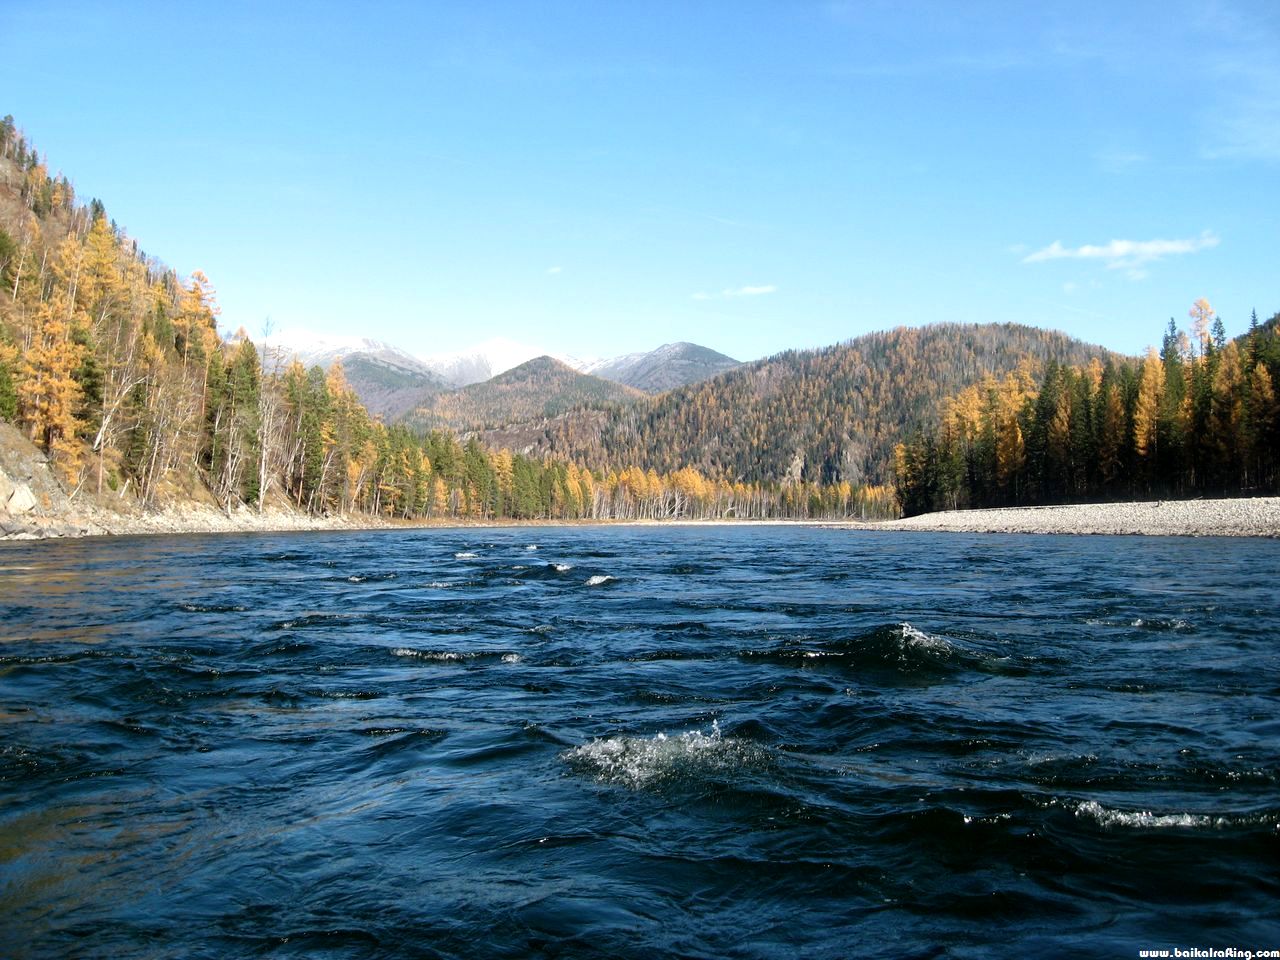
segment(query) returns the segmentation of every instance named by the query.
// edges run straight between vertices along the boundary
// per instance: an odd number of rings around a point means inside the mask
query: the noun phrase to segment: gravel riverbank
[[[1280,497],[1110,503],[955,511],[930,514],[859,527],[884,531],[919,531],[997,533],[1280,537]]]

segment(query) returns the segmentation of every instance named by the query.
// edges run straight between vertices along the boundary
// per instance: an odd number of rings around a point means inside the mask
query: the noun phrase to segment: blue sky
[[[793,347],[824,346],[874,329],[942,320],[1020,322],[1052,327],[1123,351],[1139,352],[1198,297],[1208,297],[1234,334],[1255,307],[1264,319],[1280,309],[1280,6],[1268,2],[1056,3],[554,3],[189,4],[0,2],[0,100],[50,160],[152,252],[182,273],[203,268],[218,290],[224,325],[370,335],[422,352],[450,351],[490,336],[506,336],[565,353],[602,357],[690,338],[745,360]]]

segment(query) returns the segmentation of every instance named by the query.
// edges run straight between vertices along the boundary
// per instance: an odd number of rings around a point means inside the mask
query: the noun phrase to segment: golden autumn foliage
[[[1273,385],[1280,363],[1280,315],[1230,342],[1205,299],[1191,307],[1198,350],[1187,349],[1192,339],[1171,324],[1161,352],[1152,347],[1142,361],[1078,366],[1047,365],[1037,384],[989,381],[961,392],[940,406],[938,426],[895,451],[897,496],[905,513],[960,507],[1071,502],[1080,500],[1260,493],[1280,490],[1280,415]]]
[[[1141,367],[1137,400],[1134,412],[1134,445],[1139,458],[1155,455],[1157,445],[1160,405],[1165,389],[1163,365],[1155,348],[1151,347]]]

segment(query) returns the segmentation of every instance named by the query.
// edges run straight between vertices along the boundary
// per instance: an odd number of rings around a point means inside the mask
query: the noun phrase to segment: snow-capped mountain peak
[[[420,357],[425,364],[438,372],[447,380],[459,386],[482,381],[507,371],[540,356],[550,356],[577,370],[582,370],[588,363],[571,356],[557,354],[503,337],[494,337],[463,350]]]

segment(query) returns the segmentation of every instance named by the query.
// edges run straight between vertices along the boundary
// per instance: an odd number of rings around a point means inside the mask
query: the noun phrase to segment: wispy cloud
[[[561,266],[552,266],[547,269],[546,272],[549,275],[556,275],[561,273],[563,269]]]
[[[1030,253],[1022,259],[1022,263],[1034,263],[1065,259],[1098,260],[1103,262],[1107,269],[1125,269],[1131,279],[1143,279],[1147,275],[1145,266],[1171,256],[1190,254],[1218,246],[1220,239],[1207,229],[1198,237],[1172,240],[1160,239],[1141,241],[1114,239],[1103,245],[1088,244],[1077,247],[1066,247],[1056,240],[1048,246]]]
[[[1207,159],[1249,160],[1271,162],[1280,162],[1280,36],[1274,16],[1257,14],[1239,6],[1211,2],[1205,10],[1203,28],[1215,40],[1204,53],[1201,70],[1215,95],[1209,109],[1205,112],[1206,142],[1202,144],[1201,155]]]
[[[777,292],[778,286],[770,284],[768,285],[749,285],[736,288],[727,288],[717,293],[698,292],[691,295],[694,300],[703,301],[767,295]]]
[[[1103,172],[1117,174],[1130,172],[1148,163],[1150,158],[1144,153],[1137,151],[1121,149],[1105,149],[1095,153],[1094,158],[1097,165]]]

